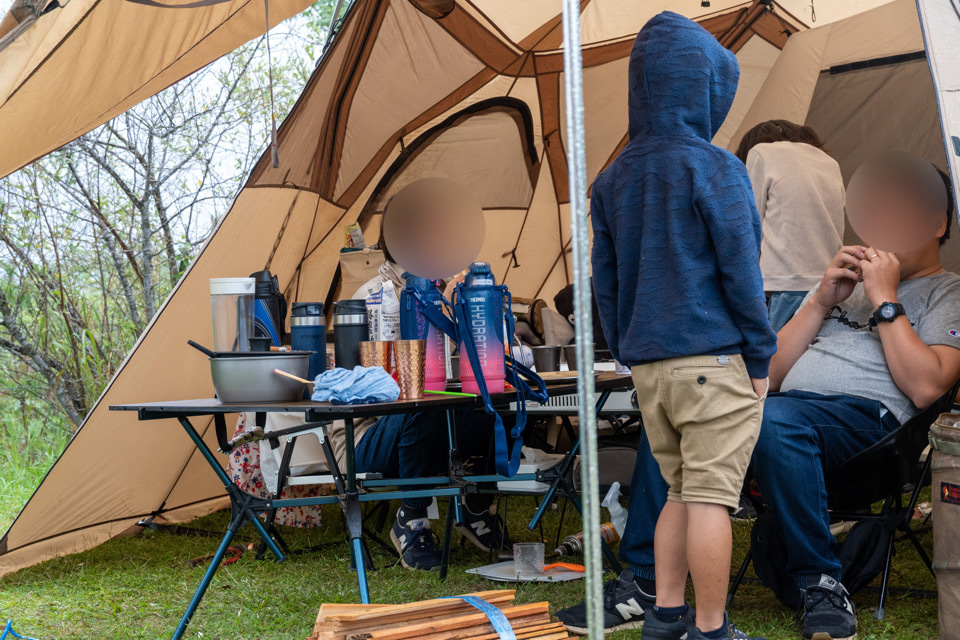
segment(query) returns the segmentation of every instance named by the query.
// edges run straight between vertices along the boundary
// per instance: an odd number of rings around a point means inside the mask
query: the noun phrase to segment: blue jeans
[[[642,430],[639,440],[637,458],[632,477],[626,529],[619,546],[619,556],[624,563],[633,569],[636,575],[647,580],[655,580],[654,561],[654,535],[657,521],[667,498],[668,487],[661,474],[658,464],[652,454],[645,430]]]
[[[356,472],[382,473],[385,477],[412,478],[446,475],[449,461],[449,447],[446,412],[441,410],[409,414],[383,416],[363,434],[355,449]],[[463,460],[476,455],[487,456],[493,434],[494,421],[491,416],[468,409],[462,409],[455,412],[458,449]],[[408,498],[403,500],[403,504],[414,509],[424,508],[431,503],[432,498]]]
[[[768,304],[769,322],[774,331],[778,332],[786,323],[790,321],[800,306],[804,298],[808,292],[804,291],[783,291],[773,293],[770,298]]]
[[[774,515],[788,552],[787,570],[801,589],[807,576],[826,574],[840,580],[841,565],[836,556],[836,541],[831,533],[824,477],[855,455],[881,439],[900,424],[878,401],[852,396],[826,396],[808,392],[791,391],[783,393],[771,393],[765,402],[761,431],[752,459],[754,475],[764,500]]]

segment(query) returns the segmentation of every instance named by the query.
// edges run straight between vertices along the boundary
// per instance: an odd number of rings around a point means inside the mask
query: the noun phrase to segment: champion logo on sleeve
[[[955,329],[948,330],[948,334],[952,337],[956,338],[960,337],[960,331],[959,331]]]

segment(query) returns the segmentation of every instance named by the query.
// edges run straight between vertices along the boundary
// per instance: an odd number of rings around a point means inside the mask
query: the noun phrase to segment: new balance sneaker
[[[631,568],[625,568],[619,577],[604,584],[603,606],[603,614],[604,634],[620,630],[642,628],[647,610],[651,610],[655,604],[655,596],[642,591],[636,582]],[[582,635],[588,635],[586,603],[582,602],[577,605],[557,612],[557,617],[571,632]]]
[[[725,631],[724,640],[766,640],[766,638],[750,636],[746,633],[736,628],[734,624],[730,622],[726,611],[724,617],[724,627]],[[689,640],[707,640],[703,632],[695,626],[691,626],[686,637]]]
[[[806,587],[802,593],[804,608],[802,637],[808,640],[849,640],[856,637],[857,623],[855,609],[846,590],[840,582],[827,575],[806,577]]]
[[[456,525],[456,529],[463,536],[483,551],[488,552],[492,550],[512,555],[513,542],[505,530],[505,524],[503,520],[497,513],[495,504],[491,504],[489,508],[481,510],[476,513],[471,511],[465,504],[462,509],[464,522]]]
[[[678,619],[673,621],[663,621],[651,606],[648,610],[642,629],[641,640],[688,640],[688,629],[695,623],[695,612],[689,606],[686,613]]]
[[[438,570],[441,564],[441,557],[438,547],[436,534],[432,531],[429,520],[425,518],[411,518],[402,523],[399,512],[390,531],[390,538],[400,556],[402,565],[407,568],[421,570]]]

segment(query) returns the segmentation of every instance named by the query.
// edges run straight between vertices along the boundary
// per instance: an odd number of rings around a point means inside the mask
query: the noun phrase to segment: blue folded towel
[[[378,402],[393,402],[399,398],[400,390],[395,380],[381,367],[366,368],[358,366],[351,371],[340,367],[326,371],[316,378],[312,400],[319,402],[330,402],[334,404],[362,404]]]

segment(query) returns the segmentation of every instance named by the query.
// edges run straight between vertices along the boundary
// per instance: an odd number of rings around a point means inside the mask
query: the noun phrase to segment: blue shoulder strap
[[[509,434],[513,442],[508,444],[507,433],[501,418],[494,409],[483,376],[477,374],[476,379],[486,413],[494,416],[495,426],[494,436],[495,466],[497,473],[509,477],[515,475],[519,467],[523,443],[522,435],[526,421],[526,395],[531,395],[541,402],[547,402],[546,387],[541,378],[508,355],[505,360],[507,381],[515,387],[517,408],[514,426]],[[457,325],[467,327],[469,314],[461,290],[462,285],[457,285],[453,303]],[[480,372],[481,368],[477,351],[470,332],[466,331],[462,343],[473,372]],[[506,313],[507,329],[505,340],[512,340],[514,328],[512,313]],[[538,390],[533,392],[522,375],[534,380]],[[506,287],[502,287],[509,309],[510,295]]]
[[[453,321],[440,311],[432,304],[428,304],[419,291],[415,289],[409,288],[406,291],[414,296],[427,319],[453,340],[457,341],[458,339],[456,326]],[[443,298],[444,307],[450,307],[449,303]]]

